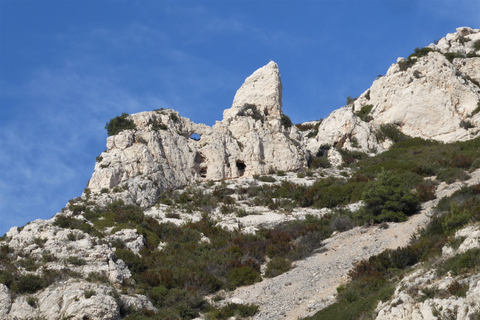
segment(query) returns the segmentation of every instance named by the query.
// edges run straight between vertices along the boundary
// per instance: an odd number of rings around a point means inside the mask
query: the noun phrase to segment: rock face
[[[333,112],[323,122],[303,124],[311,130],[300,132],[282,112],[282,86],[279,68],[273,61],[254,72],[237,91],[231,108],[224,111],[222,120],[211,127],[194,123],[173,110],[158,110],[130,115],[127,119],[133,122],[135,129],[124,130],[107,138],[107,150],[98,157],[94,172],[81,198],[72,199],[61,213],[49,220],[36,220],[21,228],[13,227],[0,241],[0,319],[121,319],[128,310],[156,311],[151,301],[134,290],[135,261],[150,250],[152,231],[143,227],[152,219],[160,223],[171,222],[178,225],[188,221],[200,221],[207,212],[221,228],[253,233],[261,227],[268,228],[278,223],[311,215],[326,215],[330,209],[304,208],[280,212],[265,206],[250,211],[251,201],[242,204],[243,211],[222,212],[223,207],[206,209],[198,212],[173,212],[167,204],[155,205],[162,192],[204,181],[204,191],[213,193],[216,189],[211,181],[241,178],[232,188],[218,189],[226,194],[234,189],[245,190],[259,182],[247,176],[266,173],[272,170],[293,171],[305,168],[311,157],[330,147],[328,155],[333,164],[342,163],[341,148],[373,154],[387,150],[393,142],[378,138],[383,124],[395,125],[403,134],[447,142],[471,139],[480,135],[480,29],[461,28],[406,59],[401,58],[380,78],[354,102]],[[297,270],[272,279],[273,285],[263,282],[256,286],[262,290],[239,289],[245,293],[231,302],[239,302],[252,298],[254,303],[275,305],[271,310],[261,310],[257,317],[263,319],[278,319],[279,309],[285,318],[296,318],[331,303],[337,282],[361,255],[370,255],[405,243],[413,229],[422,224],[425,216],[409,219],[410,227],[394,226],[387,230],[371,231],[369,236],[361,227],[350,233],[350,245],[343,234],[326,244],[335,252],[317,253],[321,263],[299,263]],[[418,269],[404,278],[397,288],[393,299],[378,306],[378,319],[434,319],[437,315],[443,318],[472,319],[480,314],[480,278],[478,274],[466,277],[436,276],[434,270]],[[115,200],[150,208],[144,212],[146,219],[134,227],[121,219],[111,224],[120,214],[114,211],[98,216],[96,210]],[[455,236],[461,243],[457,249],[446,245],[443,249],[443,259],[480,247],[480,227],[476,225],[459,231]],[[420,300],[421,289],[447,290],[453,282],[468,288],[464,297],[438,297]],[[317,280],[308,277],[326,261],[322,274],[332,283],[320,290]],[[295,172],[276,173],[289,182],[295,179],[303,185],[314,183],[314,178],[306,182]],[[321,171],[321,176],[343,177],[350,168],[332,168]],[[168,244],[158,235],[154,248],[161,250]],[[479,185],[479,173],[477,169],[469,183]],[[353,211],[358,210],[360,203],[354,203],[346,207]],[[199,242],[209,243],[210,239],[202,233]],[[129,217],[136,219],[135,212],[130,212]],[[293,286],[291,275],[296,272]],[[303,290],[302,298],[295,294]]]
[[[425,271],[423,267],[419,269],[402,279],[397,286],[394,296],[389,302],[381,303],[377,308],[378,313],[377,320],[398,319],[455,319],[462,320],[477,319],[480,312],[480,275],[476,274],[456,277],[449,274],[439,277],[433,269]],[[457,232],[454,238],[461,239],[465,239],[457,250],[450,247],[444,247],[443,252],[449,257],[455,256],[456,254],[463,253],[470,249],[480,248],[480,227],[478,225],[468,227]],[[465,295],[459,296],[452,295],[449,289],[452,285],[463,286],[467,288]],[[439,293],[431,298],[423,298],[422,296],[427,289]]]
[[[480,29],[459,28],[456,33],[448,35],[428,47],[423,54],[417,54],[407,59],[401,58],[389,68],[386,75],[375,80],[370,88],[366,91],[351,104],[335,111],[324,120],[320,126],[316,138],[307,142],[307,149],[315,153],[321,145],[336,145],[349,149],[367,152],[381,152],[390,146],[376,139],[375,133],[383,124],[393,124],[402,132],[407,135],[446,142],[471,139],[480,136],[480,113],[472,114],[479,105],[480,97],[480,50],[473,45],[480,40]],[[360,118],[361,108],[370,108],[367,117]]]
[[[220,180],[265,173],[271,168],[288,171],[305,167],[307,154],[302,148],[303,138],[296,128],[283,123],[284,116],[281,103],[282,89],[279,68],[274,62],[270,62],[247,78],[235,96],[232,108],[225,110],[223,120],[210,127],[203,124],[196,124],[172,110],[160,110],[135,114],[130,116],[136,127],[136,130],[125,130],[107,139],[107,151],[101,154],[87,188],[97,193],[103,189],[117,187],[113,196],[146,207],[154,204],[162,190],[171,189],[204,180]],[[198,134],[201,138],[197,140],[191,138],[193,134]]]
[[[8,250],[20,260],[25,260],[25,265],[19,271],[22,275],[31,274],[49,278],[53,283],[44,290],[28,295],[11,294],[7,286],[0,284],[0,319],[34,319],[38,318],[47,319],[121,319],[120,308],[132,308],[156,310],[148,299],[144,295],[130,294],[118,294],[115,290],[120,284],[132,282],[131,273],[126,264],[115,256],[115,249],[107,242],[78,230],[66,229],[53,225],[54,219],[33,221],[21,229],[14,227],[6,234],[8,241]],[[111,236],[125,242],[125,247],[138,250],[138,243],[142,243],[143,236],[139,235],[136,230],[124,229]]]

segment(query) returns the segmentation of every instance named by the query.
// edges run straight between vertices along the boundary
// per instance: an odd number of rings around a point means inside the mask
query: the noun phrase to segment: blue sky
[[[105,148],[105,122],[123,112],[133,113],[161,108],[172,108],[194,121],[213,125],[216,120],[221,120],[223,110],[230,107],[236,91],[253,71],[273,60],[278,63],[282,75],[284,112],[296,123],[323,118],[332,111],[344,105],[347,96],[358,96],[400,56],[408,56],[415,47],[423,47],[464,25],[480,29],[480,0],[433,1],[386,0],[264,1],[124,1],[101,1],[77,0],[47,1],[0,0],[0,234],[38,218],[49,219],[71,199],[80,195],[92,174],[96,158]]]

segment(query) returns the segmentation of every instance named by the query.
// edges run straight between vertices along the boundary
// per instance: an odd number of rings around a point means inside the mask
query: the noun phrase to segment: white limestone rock
[[[480,228],[479,224],[474,226],[470,226],[462,229],[456,232],[454,238],[457,239],[463,239],[462,243],[461,243],[457,249],[452,248],[451,246],[447,245],[442,248],[442,255],[447,258],[454,256],[456,254],[460,254],[472,249],[480,248]]]
[[[334,111],[321,123],[316,137],[306,142],[306,148],[313,153],[317,152],[319,147],[323,145],[335,146],[371,153],[376,153],[388,150],[390,141],[378,141],[374,133],[384,124],[394,124],[406,135],[447,142],[469,140],[480,136],[480,112],[472,116],[480,101],[480,88],[478,84],[480,77],[480,58],[466,56],[480,53],[473,48],[475,42],[480,40],[480,29],[459,28],[455,34],[450,34],[438,41],[436,45],[429,46],[433,51],[422,57],[416,58],[416,62],[408,68],[401,65],[406,63],[405,59],[401,58],[389,68],[385,76],[375,80],[370,88],[357,98],[353,104]],[[366,105],[372,105],[369,122],[362,121],[356,114]],[[443,53],[455,53],[460,56],[451,63]],[[473,128],[466,128],[465,123],[469,123]]]
[[[272,61],[247,78],[235,96],[232,107],[224,111],[224,119],[211,127],[201,124],[196,124],[172,110],[159,110],[134,114],[128,117],[135,123],[136,129],[123,131],[107,139],[107,150],[100,155],[88,187],[95,195],[95,200],[102,204],[118,199],[145,207],[153,206],[161,191],[186,186],[197,181],[230,179],[248,175],[265,173],[271,168],[287,171],[299,169],[306,166],[307,153],[302,147],[304,138],[295,127],[286,128],[282,123],[282,88],[278,66]],[[255,110],[242,110],[246,104],[254,107]],[[201,135],[199,141],[190,138],[193,134]]]
[[[480,40],[480,29],[475,29],[467,27],[458,27],[455,33],[450,33],[445,36],[437,41],[437,43],[429,45],[430,48],[437,50],[443,53],[456,53],[465,55],[472,54],[480,54],[480,50],[475,50],[474,45],[476,41]]]
[[[10,291],[6,285],[2,284],[0,284],[0,319],[6,319],[6,318],[10,311],[12,304],[11,298]]]
[[[250,76],[246,79],[244,83],[235,95],[232,108],[225,110],[223,116],[224,122],[235,118],[242,109],[245,104],[249,104],[256,105],[261,115],[267,118],[279,118],[282,114],[282,88],[280,72],[278,66],[275,62],[271,61],[265,66],[257,70]]]
[[[53,225],[54,218],[49,220],[36,220],[28,224],[19,232],[13,228],[9,232],[10,235],[8,243],[9,248],[15,252],[16,256],[28,256],[38,261],[42,261],[44,253],[46,253],[52,256],[54,261],[48,262],[44,264],[43,269],[62,270],[71,270],[79,273],[86,277],[91,272],[103,273],[112,283],[120,283],[132,276],[124,262],[116,258],[111,246],[105,243],[100,243],[97,238],[78,230],[64,229]],[[82,260],[86,263],[78,263],[76,264],[68,263],[69,257],[74,257]]]

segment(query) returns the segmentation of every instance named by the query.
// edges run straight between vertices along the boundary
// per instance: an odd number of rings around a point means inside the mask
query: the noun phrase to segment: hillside
[[[51,219],[33,221],[22,227],[12,227],[0,240],[0,319],[226,319],[230,317],[260,319],[296,319],[310,316],[315,319],[447,319],[480,319],[480,253],[480,29],[460,28],[434,44],[415,51],[408,59],[400,58],[360,96],[322,120],[294,125],[282,110],[282,84],[278,64],[271,62],[253,73],[236,93],[232,106],[213,127],[194,123],[170,108],[116,117],[107,123],[107,150],[98,156],[92,177],[82,195],[69,201],[64,209]]]

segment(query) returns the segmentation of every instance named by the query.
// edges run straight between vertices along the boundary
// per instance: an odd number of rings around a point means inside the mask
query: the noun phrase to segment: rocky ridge
[[[406,135],[447,142],[472,139],[479,136],[480,113],[476,112],[480,95],[479,77],[480,63],[480,49],[474,46],[480,39],[480,29],[458,28],[456,33],[450,34],[425,48],[418,51],[407,59],[401,58],[389,68],[385,76],[379,76],[370,87],[352,103],[333,112],[320,125],[316,138],[307,141],[307,149],[315,153],[321,145],[339,146],[352,150],[359,150],[371,153],[381,152],[389,148],[390,143],[377,138],[376,133],[381,125],[390,124],[394,125]],[[365,116],[360,116],[361,109],[368,110]]]
[[[278,172],[282,180],[309,186],[325,175],[340,178],[351,175],[349,167],[322,169],[305,178],[305,172],[313,158],[323,156],[326,149],[331,163],[336,166],[342,163],[341,149],[377,154],[387,150],[393,142],[378,136],[382,126],[393,125],[406,135],[448,142],[473,139],[480,136],[480,123],[479,50],[474,44],[480,40],[480,30],[460,27],[455,34],[448,35],[410,59],[400,59],[364,93],[351,104],[337,110],[322,121],[303,124],[312,128],[303,132],[282,113],[282,90],[280,73],[277,64],[271,62],[253,73],[236,93],[231,109],[224,110],[223,119],[211,127],[197,124],[169,109],[128,115],[136,129],[124,130],[107,138],[107,150],[98,157],[94,172],[82,196],[71,201],[63,211],[50,220],[36,220],[21,228],[13,227],[2,239],[0,257],[15,256],[22,276],[49,276],[47,287],[25,294],[14,293],[0,282],[0,317],[10,319],[44,318],[49,319],[73,318],[121,319],[131,310],[140,309],[153,313],[157,310],[147,296],[132,289],[135,281],[125,262],[117,257],[115,243],[119,243],[140,258],[147,243],[146,234],[131,228],[105,227],[100,236],[92,232],[93,224],[86,217],[86,213],[75,209],[76,204],[85,203],[87,207],[102,206],[117,200],[147,208],[144,215],[160,223],[171,222],[182,226],[187,221],[201,221],[206,212],[223,228],[252,234],[261,228],[271,228],[283,222],[304,219],[306,215],[325,216],[332,209],[296,208],[276,210],[237,199],[245,215],[234,212],[223,212],[221,207],[192,212],[172,210],[169,205],[159,203],[159,199],[168,191],[198,184],[206,194],[215,192],[215,187],[228,180],[234,190],[270,184],[258,180],[259,175]],[[425,224],[429,209],[405,223],[392,224],[388,230],[358,228],[339,234],[324,242],[327,250],[298,263],[294,269],[277,277],[232,292],[228,301],[259,303],[261,308],[256,318],[277,319],[280,315],[287,319],[305,316],[333,302],[335,289],[362,251],[362,258],[405,244],[416,227]],[[436,310],[444,315],[465,305],[471,306],[456,314],[465,319],[479,308],[474,302],[478,295],[478,277],[457,280],[470,285],[465,299],[428,299],[419,304],[417,299],[404,296],[410,282],[424,288],[433,280],[438,288],[446,287],[452,277],[437,279],[430,275],[424,277],[420,271],[404,279],[395,292],[395,298],[378,306],[379,319],[407,318],[429,319]],[[478,241],[476,226],[458,233],[458,237],[466,237],[458,249],[445,247],[446,256],[474,247]],[[58,224],[59,217],[81,221],[81,227],[63,227]],[[351,256],[343,252],[347,240],[360,247]],[[302,283],[308,296],[291,294]],[[355,211],[363,204],[355,202],[346,208]],[[478,169],[468,184],[478,183]],[[437,196],[441,195],[446,186],[437,188]],[[0,269],[0,280],[7,281],[5,274]],[[199,241],[209,243],[208,237],[203,236]],[[156,249],[161,250],[165,244],[161,242]],[[328,255],[338,258],[329,261]],[[400,238],[391,239],[393,234]]]

